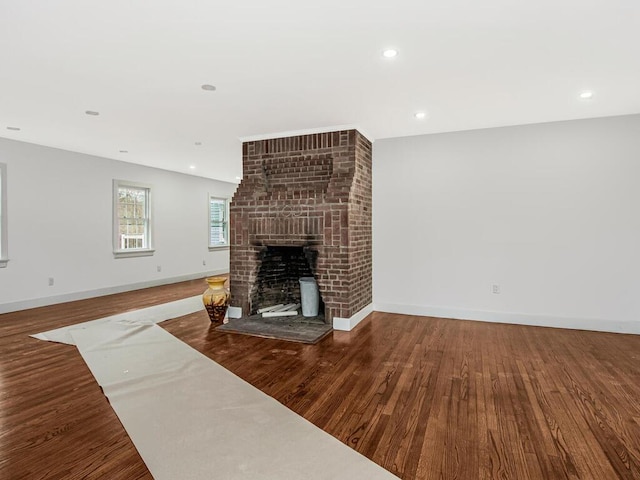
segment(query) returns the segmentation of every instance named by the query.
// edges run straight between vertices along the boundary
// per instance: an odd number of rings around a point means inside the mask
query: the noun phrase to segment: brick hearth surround
[[[253,141],[243,143],[243,178],[230,204],[230,276],[231,306],[241,307],[243,316],[252,314],[251,291],[254,286],[261,251],[268,246],[300,246],[317,251],[317,262],[312,267],[325,307],[325,321],[331,324],[334,317],[349,318],[372,303],[372,243],[371,215],[372,199],[371,142],[356,130],[341,131]]]

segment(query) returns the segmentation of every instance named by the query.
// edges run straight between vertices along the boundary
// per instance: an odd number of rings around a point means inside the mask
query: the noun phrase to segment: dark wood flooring
[[[161,323],[165,329],[350,446],[403,479],[546,479],[640,479],[640,336],[575,331],[374,313],[352,332],[334,332],[315,346],[216,332],[204,311]],[[206,289],[205,281],[193,281],[83,301],[0,315],[0,479],[151,479],[146,468],[75,347],[34,340],[28,334],[198,294]]]

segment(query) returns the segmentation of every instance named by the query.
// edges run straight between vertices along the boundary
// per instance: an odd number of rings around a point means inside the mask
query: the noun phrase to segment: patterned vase
[[[203,302],[212,323],[222,323],[224,319],[229,303],[230,295],[229,291],[224,285],[226,281],[226,277],[210,277],[206,279],[209,286],[203,295]]]

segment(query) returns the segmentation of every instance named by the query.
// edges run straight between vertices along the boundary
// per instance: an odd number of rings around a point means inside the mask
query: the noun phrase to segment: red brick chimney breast
[[[268,246],[297,246],[315,250],[318,254],[314,272],[325,307],[325,320],[330,324],[334,317],[348,318],[372,302],[371,190],[372,184],[371,142],[356,130],[341,131],[253,141],[243,143],[243,178],[230,204],[230,275],[231,305],[242,308],[243,315],[248,315],[254,311],[251,300],[262,251]]]

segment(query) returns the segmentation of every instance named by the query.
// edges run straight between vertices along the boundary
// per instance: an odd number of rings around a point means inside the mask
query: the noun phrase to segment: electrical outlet
[[[54,284],[54,277],[49,277],[48,280],[48,284],[49,286],[53,286]]]
[[[498,284],[493,284],[492,287],[492,293],[495,294],[500,294],[500,285]]]
[[[157,267],[157,272],[161,272],[162,270],[162,268],[159,264]]]

